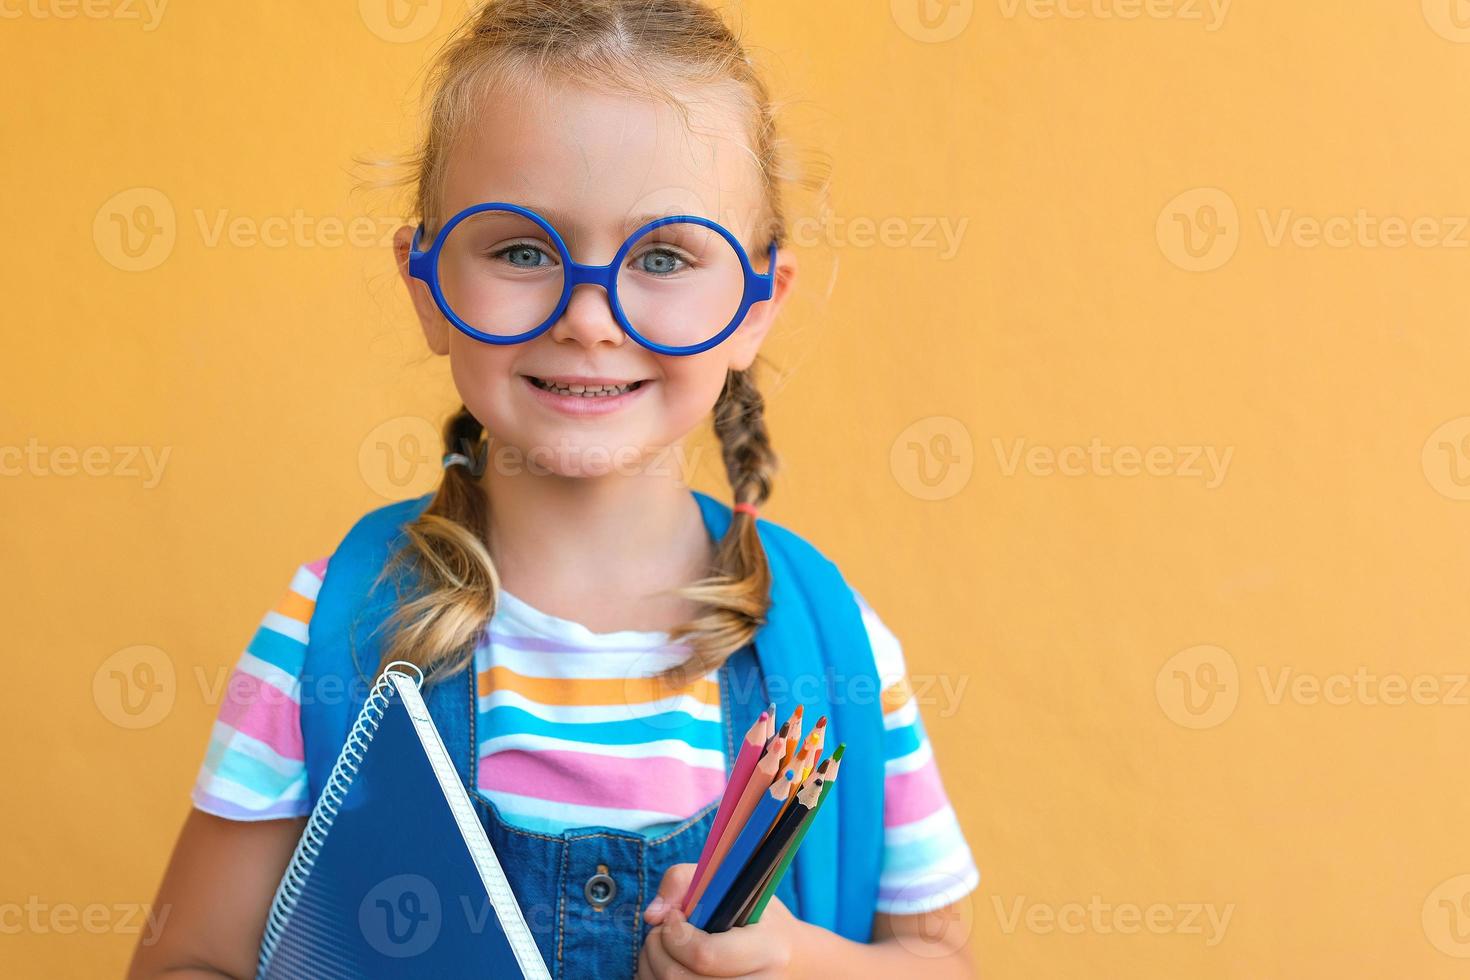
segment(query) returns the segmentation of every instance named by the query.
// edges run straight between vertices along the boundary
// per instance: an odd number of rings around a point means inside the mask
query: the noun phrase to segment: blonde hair
[[[426,130],[419,149],[407,158],[405,184],[413,190],[415,213],[431,236],[446,216],[442,208],[443,175],[450,148],[476,108],[477,96],[491,86],[568,81],[593,88],[658,97],[689,119],[679,86],[698,85],[729,92],[749,117],[749,153],[759,171],[764,199],[752,255],[760,255],[787,236],[781,184],[793,178],[785,142],[776,132],[776,106],[740,40],[717,12],[698,0],[491,0],[472,12],[439,51],[425,80]],[[497,605],[499,578],[487,546],[490,502],[478,478],[488,454],[484,428],[463,404],[444,426],[445,451],[468,455],[477,466],[450,465],[426,510],[405,526],[406,540],[383,569],[378,581],[411,568],[417,580],[413,594],[399,593],[401,602],[387,625],[391,633],[381,664],[404,659],[442,677],[466,666]],[[698,603],[699,615],[669,632],[671,642],[688,644],[688,660],[659,674],[661,680],[681,685],[717,667],[754,637],[769,608],[770,570],[752,515],[735,512],[705,577],[674,592]],[[713,426],[735,502],[762,506],[770,495],[777,462],[764,418],[764,403],[751,369],[729,372],[713,411]]]

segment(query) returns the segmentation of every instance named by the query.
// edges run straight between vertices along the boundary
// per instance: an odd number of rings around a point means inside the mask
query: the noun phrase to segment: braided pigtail
[[[418,575],[417,587],[411,595],[399,590],[400,604],[386,626],[392,636],[378,668],[398,659],[416,664],[428,677],[433,670],[452,673],[469,662],[478,639],[495,610],[501,585],[488,549],[488,498],[478,481],[488,455],[482,424],[463,406],[444,426],[445,452],[463,454],[470,462],[448,465],[433,500],[417,519],[405,525],[406,543],[390,558],[378,580],[398,575],[410,565]]]
[[[717,546],[712,575],[677,592],[702,604],[704,611],[696,618],[671,630],[670,641],[688,643],[693,650],[689,659],[659,675],[676,687],[720,666],[728,656],[748,643],[763,623],[769,606],[771,575],[765,551],[758,534],[755,516],[739,504],[758,509],[768,500],[778,462],[764,418],[764,400],[754,380],[754,368],[730,371],[714,409],[713,422],[736,507],[727,531]]]

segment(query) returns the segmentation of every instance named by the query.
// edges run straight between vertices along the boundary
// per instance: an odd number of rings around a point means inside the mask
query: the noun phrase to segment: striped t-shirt
[[[670,644],[666,633],[637,631],[596,633],[577,623],[541,612],[502,590],[495,612],[473,655],[478,689],[478,788],[513,825],[554,835],[568,828],[597,825],[651,834],[686,819],[717,799],[724,789],[726,764],[717,671],[673,692],[656,685],[650,675],[687,657],[687,647]],[[306,816],[310,809],[300,722],[299,691],[310,620],[326,565],[325,559],[299,567],[283,599],[266,616],[234,668],[192,796],[196,807],[227,819],[248,820]],[[969,893],[978,885],[978,871],[946,794],[908,680],[899,642],[857,593],[883,690],[885,737],[885,842],[877,909],[888,914],[914,913],[942,907]]]

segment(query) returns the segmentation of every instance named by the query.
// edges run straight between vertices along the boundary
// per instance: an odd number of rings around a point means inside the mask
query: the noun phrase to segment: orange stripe
[[[883,690],[881,697],[882,705],[882,711],[886,714],[906,704],[913,694],[907,675]]]
[[[274,608],[274,611],[286,617],[302,623],[308,623],[314,610],[315,602],[290,589]]]
[[[567,706],[603,706],[621,704],[640,704],[680,695],[689,695],[707,705],[719,704],[719,686],[716,680],[702,679],[681,688],[674,688],[651,677],[610,678],[541,678],[525,676],[502,666],[495,666],[479,673],[477,683],[478,695],[485,696],[496,690],[513,691],[536,703]]]

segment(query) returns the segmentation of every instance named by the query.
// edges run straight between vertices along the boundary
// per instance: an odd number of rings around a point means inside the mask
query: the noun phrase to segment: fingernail
[[[668,906],[668,904],[660,895],[653,900],[644,915],[656,915],[663,912]]]

